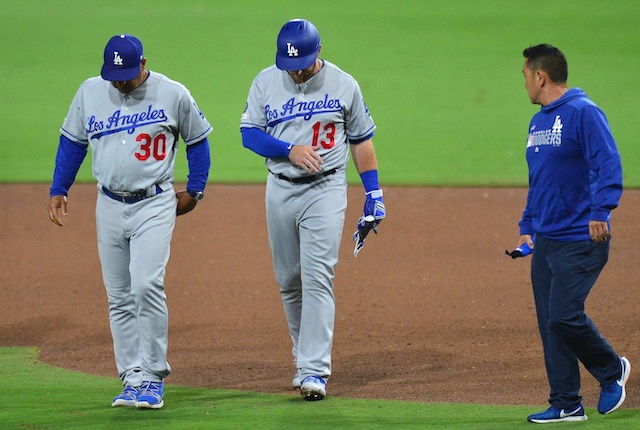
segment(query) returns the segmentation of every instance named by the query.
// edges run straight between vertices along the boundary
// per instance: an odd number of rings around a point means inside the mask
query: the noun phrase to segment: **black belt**
[[[148,196],[146,190],[144,191],[133,193],[126,193],[126,195],[122,195],[112,191],[103,186],[101,188],[105,195],[113,199],[124,203],[131,204],[136,203],[147,198],[154,197],[152,196]],[[154,195],[160,194],[163,190],[156,184],[156,194]]]
[[[275,176],[280,179],[285,180],[293,184],[306,184],[314,182],[322,178],[334,174],[342,167],[340,166],[314,175],[299,177],[291,178],[282,174],[269,171],[271,173]]]

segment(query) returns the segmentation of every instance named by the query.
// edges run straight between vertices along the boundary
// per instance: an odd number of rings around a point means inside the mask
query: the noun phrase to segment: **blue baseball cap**
[[[104,51],[104,63],[102,67],[101,74],[102,78],[109,81],[128,81],[134,79],[140,73],[140,67],[143,57],[143,49],[142,44],[139,39],[134,36],[127,34],[121,34],[111,38],[107,44]]]
[[[318,31],[312,23],[303,19],[294,19],[287,22],[282,28],[278,36],[277,41],[276,66],[282,70],[303,70],[311,67],[317,58],[321,43]]]

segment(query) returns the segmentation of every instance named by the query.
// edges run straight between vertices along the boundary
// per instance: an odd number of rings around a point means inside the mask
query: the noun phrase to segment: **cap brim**
[[[279,69],[287,71],[294,70],[303,70],[311,67],[314,63],[317,57],[317,52],[310,55],[301,57],[281,57],[276,54],[276,65]]]
[[[121,82],[128,81],[132,80],[137,77],[140,71],[140,66],[139,64],[134,67],[130,68],[117,68],[109,67],[105,64],[102,68],[101,73],[102,78],[108,81],[112,81]]]

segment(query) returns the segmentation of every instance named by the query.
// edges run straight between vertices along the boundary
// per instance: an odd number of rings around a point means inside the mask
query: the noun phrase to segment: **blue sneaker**
[[[529,422],[536,423],[551,423],[560,422],[583,421],[588,419],[583,406],[580,404],[575,409],[568,411],[564,409],[560,409],[553,406],[550,407],[545,411],[535,414],[529,415],[527,419]]]
[[[608,414],[614,411],[620,407],[626,398],[626,394],[625,385],[629,377],[631,368],[630,363],[625,357],[620,357],[620,361],[622,368],[622,373],[620,379],[608,384],[601,385],[600,397],[598,404],[598,412],[601,414]]]
[[[308,401],[322,400],[326,395],[326,382],[323,378],[316,376],[308,376],[301,382],[300,393],[304,399]]]
[[[164,404],[163,398],[164,390],[164,386],[163,382],[153,381],[143,381],[141,386],[139,392],[135,405],[137,408],[156,409],[162,408]]]
[[[117,396],[113,400],[112,407],[123,406],[135,406],[138,395],[138,388],[130,386],[126,386],[122,392]]]

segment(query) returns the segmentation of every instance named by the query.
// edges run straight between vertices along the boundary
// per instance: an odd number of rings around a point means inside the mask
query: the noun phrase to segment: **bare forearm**
[[[354,164],[358,173],[360,173],[372,170],[377,170],[378,168],[377,160],[375,151],[372,140],[370,139],[360,143],[351,145],[351,151]]]

